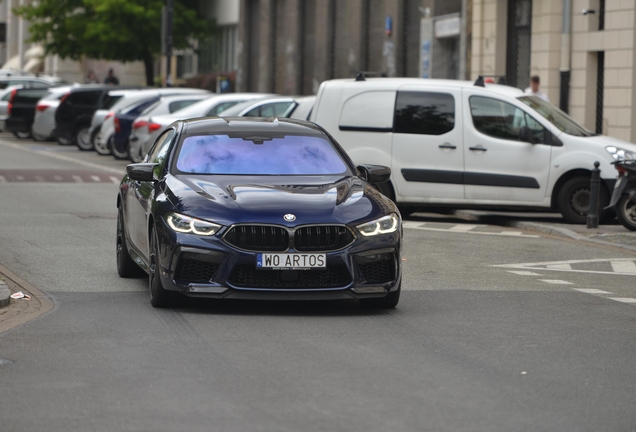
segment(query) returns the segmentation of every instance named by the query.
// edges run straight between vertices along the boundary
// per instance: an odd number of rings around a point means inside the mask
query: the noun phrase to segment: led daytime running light
[[[169,213],[164,218],[172,230],[182,233],[191,233],[199,235],[210,236],[216,234],[221,227],[220,225],[198,219],[175,213]],[[209,230],[200,230],[204,227],[209,228]]]
[[[395,232],[397,230],[399,223],[399,218],[394,214],[390,214],[392,215],[385,216],[377,220],[360,225],[357,226],[358,229],[363,236],[373,236],[383,234],[387,234]],[[390,225],[386,226],[388,222]]]

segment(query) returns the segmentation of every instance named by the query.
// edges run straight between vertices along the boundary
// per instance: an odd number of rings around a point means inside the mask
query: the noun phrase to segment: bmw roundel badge
[[[284,220],[288,222],[292,222],[296,220],[296,216],[293,214],[288,214],[284,215]]]

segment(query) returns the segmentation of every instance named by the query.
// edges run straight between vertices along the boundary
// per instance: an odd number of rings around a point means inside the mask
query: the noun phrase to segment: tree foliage
[[[161,52],[161,32],[162,8],[167,3],[163,0],[41,0],[28,5],[17,8],[13,11],[30,22],[31,41],[41,43],[46,53],[76,60],[85,57],[126,62],[135,61],[144,61],[148,85],[152,85],[154,60]],[[216,25],[200,16],[197,0],[174,0],[173,45],[176,49],[190,47],[192,41],[214,34]]]

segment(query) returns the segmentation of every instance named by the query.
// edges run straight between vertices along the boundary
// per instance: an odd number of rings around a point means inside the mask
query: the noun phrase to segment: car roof
[[[184,133],[189,134],[208,134],[211,132],[228,133],[246,131],[256,131],[287,134],[308,134],[325,135],[325,132],[317,125],[308,121],[292,119],[272,117],[205,117],[180,120],[174,123],[182,123],[184,127]]]
[[[323,82],[328,86],[345,86],[350,87],[359,86],[363,88],[374,88],[387,90],[388,89],[398,89],[403,86],[412,85],[424,86],[433,88],[438,87],[471,88],[475,88],[475,83],[471,81],[440,79],[412,78],[367,78],[361,82],[350,78],[348,79],[335,79]],[[523,91],[517,88],[505,85],[485,83],[485,88],[494,92],[500,94],[515,98],[523,95]]]

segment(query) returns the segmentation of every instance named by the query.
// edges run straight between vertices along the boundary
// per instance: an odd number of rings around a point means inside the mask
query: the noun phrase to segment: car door
[[[156,188],[155,182],[146,181],[144,182],[138,181],[134,183],[134,192],[131,197],[130,206],[132,210],[133,224],[131,235],[135,247],[144,258],[148,258],[148,235],[147,228],[149,207],[152,202]],[[148,155],[147,162],[160,164],[155,169],[155,178],[160,178],[166,165],[169,149],[175,134],[175,129],[167,129],[158,139]]]
[[[545,199],[549,177],[551,156],[550,134],[535,118],[516,105],[489,95],[473,94],[470,90],[465,90],[464,102],[465,110],[464,119],[466,126],[464,132],[465,145],[464,150],[465,172],[465,196],[467,200],[486,200],[496,202],[522,202],[535,203]],[[533,143],[521,141],[519,133],[522,126],[530,128],[534,136]]]
[[[392,148],[392,177],[397,194],[404,200],[420,202],[430,202],[442,199],[463,200],[464,196],[463,174],[464,166],[461,107],[462,103],[460,88],[435,87],[431,89],[414,86],[402,86],[397,93],[394,116]]]

